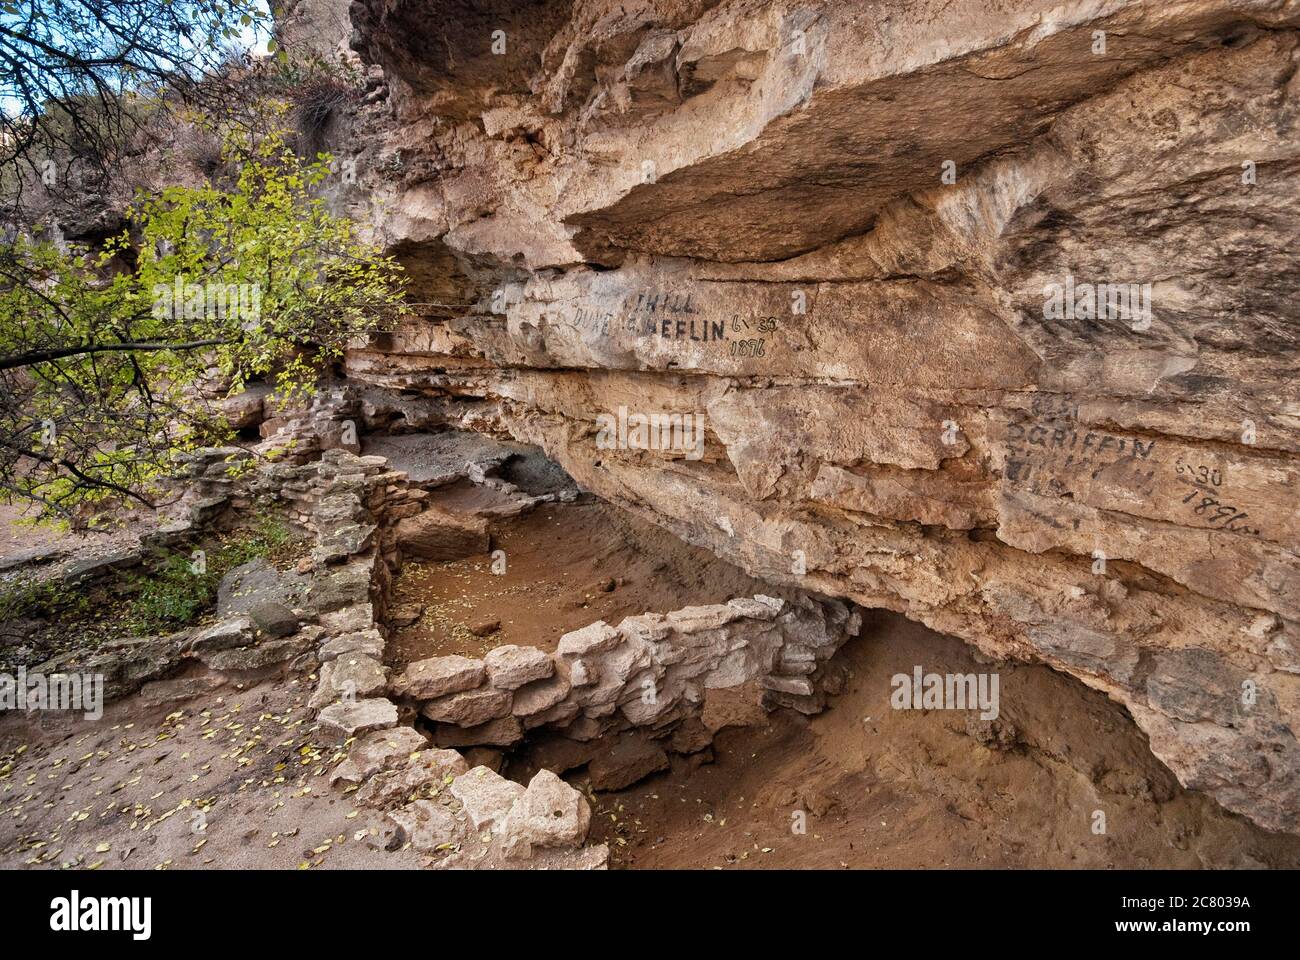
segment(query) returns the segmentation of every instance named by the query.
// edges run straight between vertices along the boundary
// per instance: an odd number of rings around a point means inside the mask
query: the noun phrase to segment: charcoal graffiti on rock
[[[1062,475],[1086,473],[1089,479],[1096,480],[1105,474],[1108,479],[1124,484],[1144,495],[1152,494],[1155,469],[1150,463],[1157,441],[1121,436],[1090,429],[1062,420],[1031,419],[1025,422],[1013,421],[1007,424],[1007,456],[1004,476],[1009,482],[1029,485],[1033,493],[1049,493],[1059,496],[1069,492]]]
[[[1079,423],[1073,403],[1057,398],[1034,404],[1041,413],[1010,421],[1006,424],[1003,480],[1036,495],[1072,498],[1100,509],[1113,509],[1190,528],[1201,528],[1275,540],[1283,536],[1281,529],[1265,534],[1261,529],[1271,494],[1265,470],[1242,463],[1234,492],[1233,464],[1169,441],[1122,434]]]
[[[734,358],[766,357],[770,348],[772,335],[779,329],[780,321],[776,315],[758,313],[752,315],[733,313],[728,317],[706,317],[693,293],[667,293],[652,288],[627,293],[616,310],[595,306],[558,307],[544,315],[550,322],[575,329],[586,339],[607,339],[626,335],[675,342],[705,344],[726,344],[727,355]]]

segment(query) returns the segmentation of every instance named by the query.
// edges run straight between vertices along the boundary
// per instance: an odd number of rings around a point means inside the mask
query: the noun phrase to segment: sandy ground
[[[55,528],[29,523],[35,510],[28,505],[13,505],[0,503],[0,559],[16,555],[28,550],[57,543],[66,537]]]
[[[835,659],[848,673],[843,693],[817,718],[780,710],[762,726],[724,729],[707,764],[677,757],[674,769],[619,793],[595,795],[592,838],[610,842],[615,868],[1122,867],[1299,867],[1300,838],[1270,835],[1182,788],[1152,755],[1125,711],[1095,691],[1041,666],[978,663],[968,645],[878,611]],[[349,793],[329,788],[326,773],[342,756],[338,744],[313,733],[305,701],[315,678],[282,676],[243,690],[232,683],[180,707],[147,707],[137,698],[111,705],[101,719],[0,714],[0,867],[133,868],[415,868],[419,861],[407,851],[384,852],[381,816],[351,804]],[[493,546],[508,551],[507,574],[493,575],[486,557],[445,565],[409,566],[397,580],[397,602],[415,600],[430,607],[426,619],[391,644],[394,662],[454,652],[475,655],[503,642],[553,647],[561,633],[595,621],[773,591],[722,562],[598,501],[546,507],[495,526]],[[931,672],[999,672],[1003,744],[981,743],[965,712],[892,710],[890,677],[918,665]],[[469,636],[467,626],[498,619],[502,629],[486,638]],[[5,549],[32,541],[1,522]],[[1094,833],[1097,810],[1106,814],[1106,833]],[[586,773],[579,768],[568,779],[583,787]]]
[[[1300,867],[1300,838],[1269,834],[1181,787],[1155,758],[1123,709],[1073,680],[1041,666],[978,664],[965,644],[883,611],[871,614],[863,634],[836,655],[852,674],[845,689],[826,712],[810,720],[782,710],[764,728],[724,729],[716,742],[716,762],[689,769],[686,763],[620,793],[599,794],[592,836],[611,842],[615,867],[778,868],[1074,867]],[[889,707],[890,677],[919,665],[938,672],[998,671],[1001,679],[1001,717],[1019,730],[1019,743],[1010,750],[989,749],[966,732],[966,714],[953,711],[899,711]],[[1106,834],[1092,832],[1096,810],[1106,813]]]
[[[542,506],[521,517],[493,525],[492,547],[506,552],[506,573],[493,574],[490,556],[437,564],[407,564],[395,580],[394,604],[417,602],[426,608],[421,622],[396,632],[388,652],[392,664],[451,654],[475,656],[506,642],[553,650],[562,634],[602,619],[615,624],[625,616],[651,611],[665,612],[692,604],[713,603],[774,590],[728,564],[600,501]],[[470,634],[473,625],[499,620],[501,629],[485,638]]]
[[[34,523],[35,511],[31,504],[0,504],[0,568],[6,560],[34,551],[51,550],[49,563],[77,558],[87,558],[137,546],[140,528],[150,524],[157,518],[143,510],[137,514],[128,514],[128,521],[112,528],[89,532],[70,533],[50,523]],[[50,567],[37,566],[35,570],[43,574],[49,571]],[[0,579],[13,575],[5,572]],[[23,573],[31,573],[33,568],[27,568]]]
[[[415,868],[419,862],[409,851],[384,852],[379,814],[352,806],[347,793],[328,787],[326,772],[341,755],[338,744],[312,735],[305,703],[309,684],[279,678],[242,691],[230,685],[182,707],[145,709],[138,697],[110,705],[98,722],[76,717],[35,723],[20,715],[0,716],[0,868],[29,867],[167,869]]]

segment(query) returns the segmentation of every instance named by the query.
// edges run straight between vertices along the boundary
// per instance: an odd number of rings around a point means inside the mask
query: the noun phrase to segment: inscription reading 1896
[[[1157,449],[1157,441],[1091,429],[1079,424],[1077,407],[1066,398],[1048,396],[1035,399],[1029,419],[1007,423],[1004,478],[1039,495],[1078,496],[1077,481],[1084,478],[1140,496],[1173,519],[1199,526],[1259,537],[1261,531],[1238,499],[1225,489],[1227,468],[1219,464],[1188,459],[1165,446]],[[1186,489],[1170,490],[1169,480]]]

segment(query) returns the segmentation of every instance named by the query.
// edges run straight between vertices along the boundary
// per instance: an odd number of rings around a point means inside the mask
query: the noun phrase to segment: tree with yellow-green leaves
[[[253,142],[233,136],[227,143],[226,160],[237,173],[229,186],[173,187],[136,199],[127,228],[95,249],[22,235],[0,245],[0,492],[40,502],[45,513],[76,521],[85,505],[109,497],[151,504],[164,478],[176,472],[178,453],[227,441],[233,431],[216,410],[201,401],[193,387],[216,371],[234,393],[251,379],[269,379],[282,394],[309,392],[321,369],[340,359],[347,344],[392,323],[404,286],[398,265],[359,237],[354,223],[331,214],[313,190],[327,174],[328,157],[308,163],[298,159],[280,134]]]

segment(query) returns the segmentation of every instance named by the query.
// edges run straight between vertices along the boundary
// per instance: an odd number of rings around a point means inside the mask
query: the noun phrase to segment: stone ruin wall
[[[901,613],[997,657],[1045,662],[1122,702],[1178,779],[1270,829],[1300,829],[1300,512],[1300,414],[1294,237],[1300,232],[1299,4],[1230,0],[896,4],[654,1],[631,8],[601,0],[460,6],[357,0],[348,56],[367,74],[359,107],[335,118],[331,145],[358,173],[331,195],[408,266],[417,305],[401,328],[351,352],[346,368],[371,428],[421,431],[453,424],[539,445],[585,488],[770,581]],[[598,418],[621,409],[703,416],[708,431],[702,458],[597,446]],[[1149,284],[1150,316],[1051,310],[1044,291],[1086,284]],[[505,55],[491,52],[494,29],[509,38]]]

